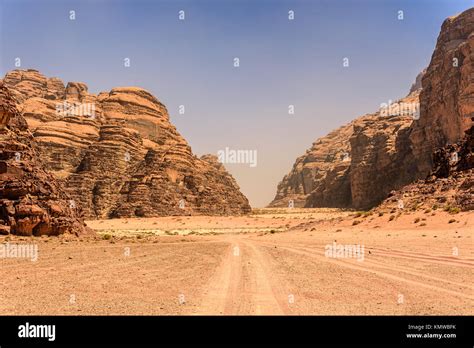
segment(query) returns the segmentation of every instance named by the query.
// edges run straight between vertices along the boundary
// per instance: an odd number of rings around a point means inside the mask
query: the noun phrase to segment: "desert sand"
[[[96,231],[96,236],[25,237],[1,236],[0,243],[38,244],[38,258],[36,262],[23,258],[0,258],[0,314],[29,315],[249,315],[367,315],[372,314],[393,315],[440,315],[473,314],[474,294],[474,278],[473,213],[450,214],[444,211],[422,212],[404,212],[391,219],[390,214],[361,213],[332,209],[255,209],[251,215],[223,217],[201,216],[103,220],[88,221],[88,225]],[[358,245],[364,247],[363,259],[351,258],[332,258],[325,255],[326,245]]]

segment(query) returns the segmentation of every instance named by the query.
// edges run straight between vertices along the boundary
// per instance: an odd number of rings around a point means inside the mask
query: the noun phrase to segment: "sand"
[[[215,217],[205,216],[91,221],[87,224],[98,232],[93,237],[0,237],[0,243],[38,245],[38,261],[25,258],[0,258],[0,314],[29,315],[110,315],[114,314],[143,315],[296,315],[300,314],[319,315],[441,315],[474,314],[474,250],[473,239],[474,213],[450,214],[446,212],[405,212],[391,219],[389,214],[356,213],[334,209],[261,209],[248,216]],[[359,246],[359,254],[344,254],[340,257],[328,257],[327,249],[332,246]]]

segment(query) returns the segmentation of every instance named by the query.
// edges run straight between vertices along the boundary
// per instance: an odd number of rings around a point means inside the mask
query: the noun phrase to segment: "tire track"
[[[372,269],[366,267],[351,263],[341,259],[335,260],[327,258],[322,255],[317,254],[313,252],[306,251],[301,248],[290,247],[280,244],[279,247],[288,251],[315,258],[321,261],[327,262],[339,265],[346,268],[372,273],[383,278],[385,278],[397,281],[401,281],[412,285],[419,286],[440,292],[447,293],[454,296],[460,297],[471,300],[474,300],[474,297],[465,294],[461,292],[452,290],[437,286],[409,279],[394,275],[390,273],[385,272]]]

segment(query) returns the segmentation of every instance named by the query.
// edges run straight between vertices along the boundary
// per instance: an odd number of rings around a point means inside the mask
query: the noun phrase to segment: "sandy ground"
[[[194,315],[232,314],[273,315],[415,314],[474,314],[474,213],[420,212],[395,215],[346,212],[328,209],[266,209],[245,217],[173,217],[146,219],[126,219],[88,222],[98,232],[97,236],[77,238],[70,236],[44,238],[0,237],[0,243],[38,245],[38,259],[0,257],[0,314],[64,314],[91,315],[95,314]],[[333,246],[356,245],[363,246],[363,253],[337,258],[327,256],[327,247]]]

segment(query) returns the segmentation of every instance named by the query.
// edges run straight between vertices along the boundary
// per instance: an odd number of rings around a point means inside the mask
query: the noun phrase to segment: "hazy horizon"
[[[36,69],[48,77],[60,77],[64,83],[71,81],[85,82],[94,94],[120,86],[137,86],[147,89],[168,108],[171,121],[188,142],[196,155],[214,154],[227,148],[239,150],[258,150],[258,160],[255,168],[245,164],[225,164],[254,208],[264,206],[274,198],[278,182],[289,172],[296,158],[304,154],[315,140],[359,116],[377,110],[380,104],[406,95],[417,74],[428,65],[443,20],[471,7],[470,1],[429,0],[413,1],[342,0],[338,1],[259,1],[237,0],[222,2],[214,0],[192,1],[47,1],[0,0],[0,76],[14,69]],[[288,105],[294,105],[295,115],[288,115]],[[185,20],[178,19],[179,10],[185,10]],[[185,115],[178,114],[179,105],[185,105]],[[349,67],[343,67],[343,57],[349,57]],[[21,68],[14,65],[16,57],[21,57]],[[124,67],[124,58],[130,58],[131,67]],[[294,11],[294,20],[287,19],[289,10]],[[240,67],[234,67],[235,57],[240,58]],[[75,21],[69,18],[71,9],[75,11]],[[404,20],[397,19],[399,10],[403,11]]]

